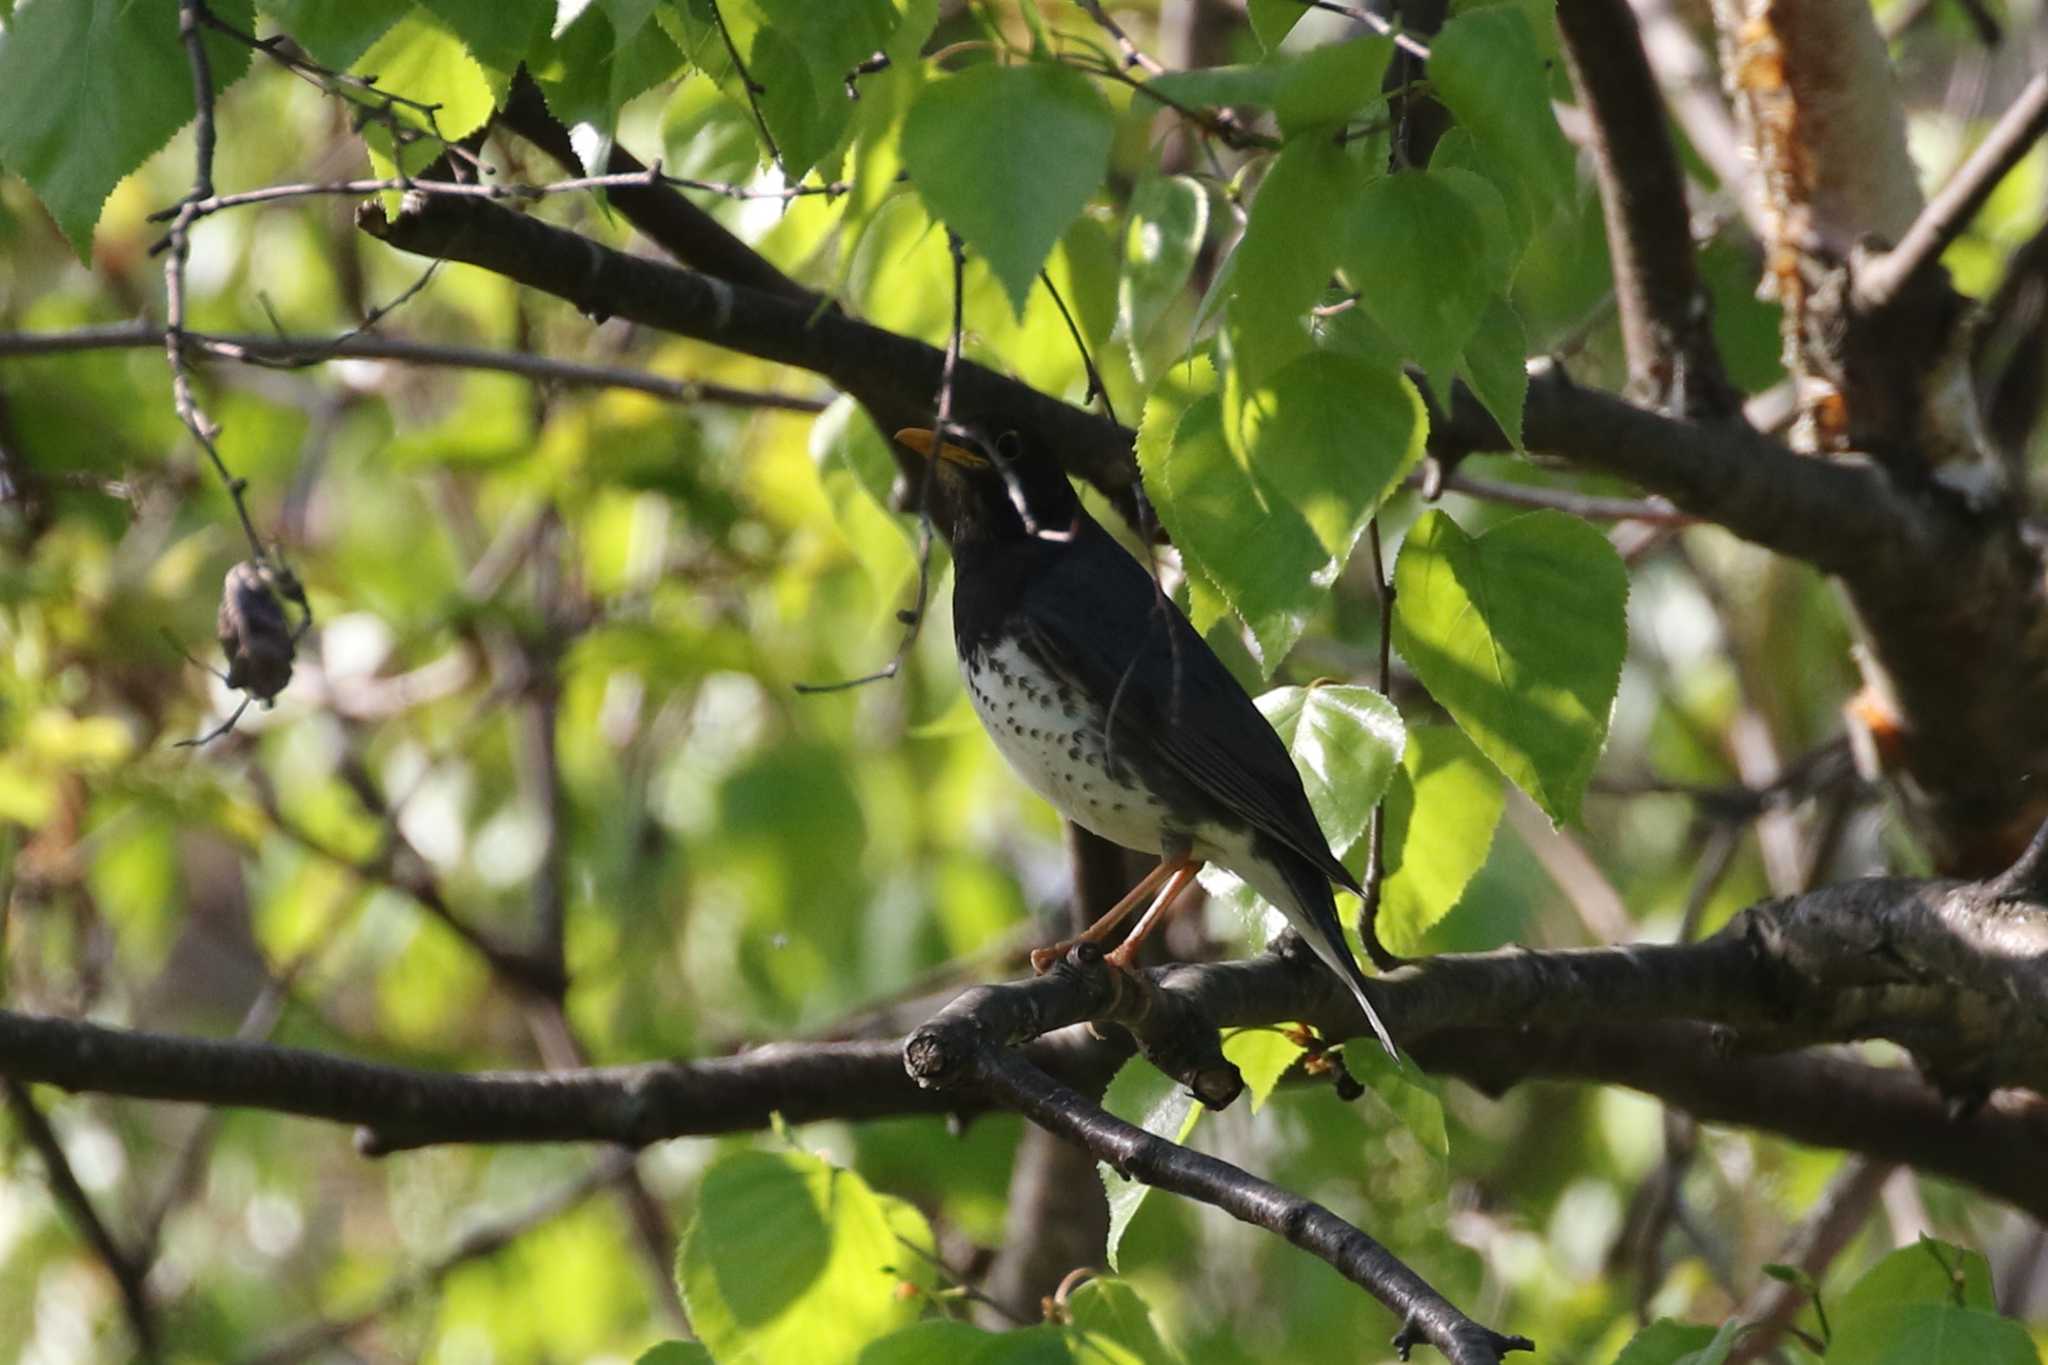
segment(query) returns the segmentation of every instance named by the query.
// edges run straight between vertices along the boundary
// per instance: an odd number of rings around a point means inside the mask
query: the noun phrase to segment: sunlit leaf
[[[1124,238],[1122,268],[1118,291],[1119,325],[1134,350],[1142,346],[1160,319],[1187,284],[1205,238],[1208,221],[1208,195],[1199,182],[1188,176],[1153,176],[1141,182],[1132,195]]]
[[[1582,793],[1605,738],[1625,646],[1627,573],[1606,538],[1580,520],[1548,510],[1515,517],[1474,539],[1441,511],[1430,511],[1411,528],[1395,570],[1395,644],[1422,682],[1487,755],[1557,822],[1576,820]]]
[[[1263,1108],[1281,1078],[1304,1054],[1304,1048],[1277,1028],[1244,1028],[1230,1033],[1223,1039],[1223,1051],[1226,1058],[1237,1066],[1244,1081],[1253,1112]]]
[[[1147,1304],[1127,1281],[1115,1278],[1092,1278],[1071,1293],[1067,1305],[1071,1320],[1066,1331],[1079,1359],[1113,1361],[1126,1358],[1132,1365],[1176,1365],[1181,1357],[1160,1337]]]
[[[1436,1083],[1419,1070],[1410,1059],[1393,1060],[1369,1039],[1344,1047],[1342,1053],[1348,1071],[1408,1130],[1425,1152],[1439,1164],[1449,1160],[1449,1142],[1442,1100]]]
[[[1349,848],[1366,828],[1372,808],[1384,793],[1403,751],[1404,731],[1400,715],[1391,702],[1369,687],[1328,684],[1274,689],[1257,698],[1261,711],[1287,744],[1325,837],[1339,855]]]
[[[1260,184],[1243,237],[1234,255],[1226,324],[1236,382],[1252,387],[1310,346],[1306,319],[1340,261],[1345,230],[1368,173],[1328,139],[1307,139],[1286,147]]]
[[[1424,934],[1451,910],[1486,859],[1505,801],[1499,772],[1455,726],[1427,725],[1409,728],[1400,767],[1384,801],[1385,861],[1377,928],[1382,941],[1398,955],[1420,951]]]
[[[1231,454],[1224,438],[1221,400],[1210,395],[1187,407],[1164,450],[1140,442],[1140,460],[1155,508],[1183,554],[1224,597],[1258,640],[1261,667],[1269,676],[1304,629],[1311,611],[1322,601],[1335,567],[1306,522],[1282,498],[1265,496]]]
[[[933,213],[987,260],[1020,316],[1038,273],[1058,238],[1099,187],[1107,170],[1113,123],[1107,100],[1083,74],[1046,62],[1011,67],[979,66],[930,84],[920,93],[903,126],[903,160],[917,189]]]
[[[44,0],[20,8],[0,34],[0,165],[28,182],[83,260],[89,257],[93,230],[106,199],[116,185],[195,116],[193,79],[180,38],[178,6],[170,3],[132,3],[128,0]],[[203,36],[216,93],[231,84],[249,67],[249,49],[218,33]],[[253,23],[249,0],[228,0],[212,7],[217,17],[246,31]]]
[[[556,15],[556,6],[548,0],[421,0],[421,4],[480,61],[500,72],[509,74],[522,62],[546,34]],[[381,79],[384,73],[378,72],[380,84],[406,94],[405,88]]]
[[[678,1253],[679,1279],[693,1328],[721,1365],[806,1359],[851,1360],[866,1344],[911,1321],[917,1306],[896,1292],[899,1280],[893,1269],[906,1255],[873,1194],[857,1175],[796,1152],[750,1151],[724,1158],[705,1173],[696,1210]]]
[[[1190,1091],[1140,1057],[1124,1063],[1106,1093],[1102,1105],[1108,1112],[1169,1141],[1184,1142],[1204,1111]],[[1112,1269],[1118,1268],[1118,1253],[1124,1235],[1152,1188],[1137,1180],[1124,1177],[1105,1163],[1097,1162],[1097,1171],[1105,1189],[1109,1208],[1109,1228],[1105,1255]]]
[[[287,33],[315,59],[338,70],[351,66],[374,41],[412,9],[411,0],[358,0],[354,3],[336,4],[329,0],[260,0],[257,8],[275,18]]]
[[[1413,385],[1392,365],[1375,366],[1335,350],[1318,350],[1302,355],[1244,394],[1243,439],[1247,460],[1258,479],[1292,503],[1328,554],[1345,563],[1374,511],[1422,457],[1427,430],[1427,412]]]

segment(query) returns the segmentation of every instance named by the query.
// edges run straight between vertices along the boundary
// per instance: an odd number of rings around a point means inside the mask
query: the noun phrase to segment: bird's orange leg
[[[1107,954],[1105,960],[1119,969],[1129,970],[1133,956],[1150,934],[1162,923],[1175,901],[1205,864],[1201,860],[1184,859],[1162,864],[1162,869],[1172,869],[1157,897],[1118,947]]]
[[[1039,974],[1046,973],[1074,947],[1084,942],[1098,942],[1110,933],[1153,893],[1155,889],[1173,873],[1178,864],[1170,861],[1163,862],[1146,874],[1126,895],[1080,934],[1032,951],[1029,957],[1034,971]]]

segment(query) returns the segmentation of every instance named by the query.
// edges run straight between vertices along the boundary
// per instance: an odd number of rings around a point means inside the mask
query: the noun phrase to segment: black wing
[[[1077,544],[1048,565],[1016,603],[1013,628],[1030,636],[1036,654],[1091,695],[1109,698],[1111,754],[1149,774],[1177,777],[1191,800],[1207,800],[1228,816],[1298,852],[1332,880],[1357,893],[1357,881],[1330,852],[1287,748],[1253,701],[1175,605],[1158,591],[1148,573],[1092,522],[1077,532],[1100,545]],[[1081,608],[1092,618],[1086,631],[1064,630],[1060,623]]]

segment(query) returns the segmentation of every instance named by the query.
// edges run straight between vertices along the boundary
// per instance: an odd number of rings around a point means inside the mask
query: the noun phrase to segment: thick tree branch
[[[1838,1052],[1818,1051],[1767,1057],[1737,1057],[1726,1054],[1724,1032],[1699,1025],[1526,1031],[1511,1042],[1488,1030],[1441,1033],[1415,1047],[1416,1060],[1432,1071],[1446,1071],[1493,1093],[1533,1079],[1568,1079],[1617,1085],[1654,1095],[1706,1122],[1766,1130],[1811,1145],[1853,1151],[1975,1186],[2037,1217],[2048,1217],[2048,1190],[2039,1177],[2048,1157],[2048,1102],[2026,1091],[1999,1091],[1976,1109],[1965,1110],[1908,1070],[1871,1066]]]
[[[2020,885],[1869,879],[1755,907],[1701,944],[1442,956],[1375,980],[1376,1004],[1417,1057],[1493,1088],[1545,1074],[1629,1084],[1698,1113],[1939,1170],[2035,1209],[2048,1208],[2048,1191],[2036,1179],[2048,1136],[2042,1103],[2001,1087],[2048,1089],[2048,1045],[2038,1001],[2048,996],[2048,919],[2035,878]],[[107,1093],[269,1109],[366,1126],[363,1148],[376,1153],[436,1142],[605,1140],[633,1146],[675,1135],[757,1129],[776,1111],[791,1121],[970,1111],[989,1103],[970,1088],[942,1097],[911,1084],[895,1040],[776,1045],[731,1058],[541,1074],[429,1074],[266,1045],[167,1037],[0,1011],[0,1075]],[[1329,973],[1291,949],[1243,962],[1166,966],[1134,982],[1081,959],[1039,978],[969,991],[913,1037],[909,1051],[921,1077],[958,1084],[985,1050],[1024,1044],[1031,1063],[1084,1092],[1098,1089],[1131,1050],[1118,1029],[1107,1043],[1072,1025],[1088,1019],[1132,1028],[1154,1061],[1212,1103],[1228,1103],[1237,1078],[1215,1047],[1216,1028],[1303,1020],[1336,1040],[1364,1033],[1358,1006]],[[1810,1043],[1886,1037],[1915,1050],[1946,1093],[1907,1071],[1885,1071],[1815,1054],[1757,1056]],[[1960,1117],[1953,1107],[1989,1096],[1990,1102]]]
[[[1861,268],[1856,279],[1857,302],[1865,311],[1879,311],[1895,298],[1913,276],[1935,261],[1964,230],[1999,183],[2048,129],[2048,73],[2035,75],[1989,133],[1917,217],[1893,249]]]
[[[1632,392],[1653,406],[1693,417],[1725,417],[1739,406],[1712,335],[1707,299],[1697,272],[1684,179],[1665,122],[1653,112],[1661,107],[1636,20],[1626,0],[1565,0],[1557,14],[1568,69],[1589,119]]]
[[[1903,539],[1918,512],[1880,471],[1866,465],[1804,458],[1738,422],[1704,423],[1663,416],[1607,392],[1577,386],[1559,365],[1533,366],[1523,422],[1526,448],[1628,479],[1670,500],[1681,513],[1721,524],[1739,536],[1834,573],[1871,574],[1875,561],[1898,560],[1918,547]],[[1431,411],[1430,452],[1452,462],[1471,451],[1508,449],[1510,445],[1478,401],[1461,384],[1454,389],[1450,412]]]
[[[945,359],[939,348],[847,317],[700,273],[628,255],[488,201],[407,195],[396,218],[374,202],[360,206],[357,223],[365,232],[403,251],[476,265],[567,301],[595,320],[619,317],[823,375],[860,400],[889,430],[928,421]],[[972,420],[1035,431],[1070,470],[1111,494],[1129,488],[1135,477],[1131,431],[972,362],[962,361],[956,377],[958,410]]]
[[[1079,1145],[1128,1177],[1214,1206],[1251,1225],[1268,1229],[1329,1263],[1384,1304],[1402,1323],[1393,1342],[1405,1358],[1411,1345],[1427,1341],[1458,1365],[1495,1365],[1509,1351],[1535,1349],[1526,1338],[1501,1334],[1473,1322],[1380,1244],[1327,1209],[1219,1159],[1169,1141],[1115,1117],[1006,1049],[990,1048],[979,1057],[972,1078],[980,1088],[1043,1127]]]
[[[679,262],[730,282],[815,307],[820,298],[780,270],[670,186],[652,185],[614,189],[609,202],[637,229]],[[515,76],[507,103],[495,117],[496,125],[534,144],[573,175],[584,171],[567,129],[554,117],[537,85],[523,70]],[[614,142],[604,169],[608,175],[644,174],[649,168]]]

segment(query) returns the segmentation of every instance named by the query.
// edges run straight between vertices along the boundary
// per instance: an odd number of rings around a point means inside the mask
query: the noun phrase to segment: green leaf
[[[792,179],[803,175],[835,149],[852,116],[855,103],[847,98],[845,80],[856,65],[891,42],[907,11],[901,0],[722,0],[718,10],[756,88],[755,98],[781,153],[784,168]]]
[[[1193,108],[1221,108],[1245,106],[1268,107],[1273,101],[1281,83],[1284,68],[1280,62],[1261,62],[1170,71],[1145,83],[1145,88],[1174,105]]]
[[[1522,426],[1528,386],[1526,338],[1519,317],[1506,299],[1497,295],[1488,305],[1472,338],[1466,344],[1458,371],[1501,428],[1515,450],[1522,450]]]
[[[1389,38],[1369,37],[1314,48],[1291,62],[1273,96],[1273,110],[1284,134],[1291,139],[1318,128],[1335,128],[1365,108],[1382,102],[1381,84],[1394,46]]]
[[[1321,296],[1339,262],[1345,222],[1366,181],[1366,171],[1328,139],[1308,139],[1285,147],[1261,183],[1233,260],[1226,325],[1234,382],[1251,388],[1309,347],[1308,312]]]
[[[352,0],[344,5],[331,0],[260,0],[259,9],[275,18],[280,26],[317,61],[336,69],[349,68],[387,30],[412,10],[411,0]]]
[[[1434,93],[1496,163],[1511,170],[1526,208],[1538,223],[1570,195],[1575,175],[1575,159],[1552,110],[1546,60],[1527,17],[1514,5],[1500,5],[1468,10],[1450,19],[1432,41],[1428,72]]]
[[[1303,0],[1247,0],[1246,8],[1254,36],[1269,51],[1278,47],[1309,10]]]
[[[1184,1142],[1204,1111],[1191,1092],[1144,1060],[1135,1056],[1122,1066],[1106,1091],[1102,1106],[1113,1115],[1173,1142]],[[1152,1187],[1124,1177],[1106,1163],[1096,1163],[1107,1197],[1110,1215],[1105,1257],[1113,1270],[1117,1268],[1121,1240]]]
[[[1493,294],[1486,272],[1472,269],[1472,262],[1486,259],[1487,243],[1484,225],[1463,194],[1430,171],[1407,170],[1368,183],[1356,202],[1343,257],[1345,269],[1366,310],[1416,358],[1434,382],[1446,382]]]
[[[1382,941],[1396,954],[1419,953],[1426,931],[1453,909],[1473,876],[1484,864],[1505,803],[1500,775],[1459,728],[1446,724],[1411,727],[1400,764],[1385,798],[1385,866],[1377,928]]]
[[[1710,1326],[1681,1323],[1668,1318],[1655,1321],[1634,1336],[1612,1365],[1720,1365],[1734,1345],[1741,1323],[1730,1322],[1717,1329]]]
[[[1148,1306],[1129,1283],[1120,1279],[1099,1277],[1088,1280],[1069,1297],[1068,1308],[1072,1320],[1067,1332],[1077,1358],[1094,1362],[1105,1358],[1130,1360],[1131,1365],[1174,1365],[1180,1358],[1159,1335]]]
[[[712,1358],[702,1343],[693,1341],[671,1341],[652,1347],[636,1358],[635,1365],[714,1365]]]
[[[92,234],[105,201],[117,184],[193,119],[196,109],[191,72],[180,37],[177,5],[160,0],[38,0],[19,9],[0,36],[0,164],[27,182],[83,261],[90,257]],[[249,49],[221,34],[204,34],[215,93],[224,90],[248,69]],[[219,18],[245,30],[254,25],[249,0],[229,0],[213,7]]]
[[[1157,323],[1185,287],[1196,263],[1208,228],[1208,195],[1199,182],[1188,176],[1150,176],[1141,181],[1132,194],[1124,240],[1122,270],[1118,288],[1118,323],[1135,354],[1142,347]]]
[[[1981,1308],[1995,1308],[1988,1262],[1980,1253],[1924,1236],[1918,1243],[1889,1252],[1859,1278],[1831,1313],[1844,1322],[1903,1304],[1942,1303]]]
[[[1606,734],[1625,647],[1627,575],[1617,555],[1600,532],[1563,513],[1545,510],[1507,520],[1475,540],[1441,511],[1430,511],[1412,527],[1396,565],[1395,643],[1423,683],[1488,757],[1559,823],[1573,820]]]
[[[1144,88],[1176,106],[1195,108],[1271,107],[1285,135],[1292,140],[1308,130],[1338,126],[1359,110],[1382,101],[1381,82],[1393,48],[1389,39],[1372,37],[1320,46],[1300,54],[1275,55],[1259,63],[1208,67],[1166,73],[1146,83]]]
[[[379,87],[419,102],[436,105],[432,130],[448,140],[464,137],[483,125],[495,108],[495,97],[487,75],[458,36],[426,13],[416,10],[377,40],[357,62],[357,71],[377,76]],[[401,106],[393,110],[397,116],[425,127],[424,119]],[[439,155],[440,147],[425,143],[420,150],[430,158]]]
[[[1068,1365],[1073,1359],[1062,1328],[1048,1323],[1006,1333],[989,1332],[960,1321],[942,1319],[916,1323],[868,1345],[857,1357],[857,1365]]]
[[[2039,1365],[2040,1357],[2024,1325],[1981,1308],[1960,1307],[1950,1303],[1920,1303],[1880,1309],[1850,1319],[1844,1314],[1827,1350],[1827,1365]]]
[[[607,7],[594,3],[586,6],[569,26],[550,40],[528,65],[551,110],[565,126],[578,131],[586,125],[607,140],[614,133],[619,112],[627,102],[673,75],[682,63],[682,55],[661,25],[640,23],[629,32],[617,27]],[[591,156],[597,145],[578,139],[577,148],[586,161],[585,169],[594,173],[602,170],[603,153]]]
[[[892,1269],[908,1254],[894,1236],[880,1203],[858,1176],[802,1153],[753,1151],[726,1157],[705,1173],[697,1208],[679,1251],[679,1280],[693,1327],[720,1364],[852,1359],[864,1345],[913,1319],[916,1308],[895,1293],[900,1278]]]
[[[1106,99],[1084,75],[1062,66],[1035,63],[1016,67],[979,66],[931,84],[921,92],[905,120],[902,138],[904,163],[931,213],[981,253],[1009,296],[1020,318],[1038,272],[1067,225],[1080,213],[1107,173],[1113,118]]]
[[[1457,166],[1438,168],[1433,165],[1429,174],[1440,183],[1457,192],[1474,212],[1480,224],[1484,243],[1483,265],[1468,268],[1482,269],[1492,289],[1497,293],[1505,292],[1515,273],[1526,244],[1526,236],[1518,230],[1504,198],[1494,184],[1476,171]]]
[[[1276,1027],[1255,1027],[1236,1030],[1225,1037],[1222,1046],[1225,1057],[1237,1066],[1246,1085],[1254,1114],[1263,1107],[1281,1078],[1304,1053],[1304,1048]]]
[[[1224,439],[1221,399],[1211,394],[1197,400],[1182,414],[1169,443],[1139,441],[1141,468],[1156,510],[1185,558],[1215,587],[1254,634],[1262,672],[1269,677],[1305,628],[1309,615],[1324,599],[1336,567],[1299,514],[1279,496],[1268,496],[1234,459]]]
[[[1260,709],[1284,741],[1302,778],[1319,825],[1334,851],[1341,854],[1354,844],[1369,823],[1371,810],[1385,792],[1402,754],[1405,735],[1400,715],[1391,702],[1369,687],[1342,685],[1275,688],[1256,699]]]
[[[1406,1057],[1396,1062],[1369,1038],[1355,1046],[1347,1045],[1341,1051],[1348,1072],[1380,1102],[1441,1167],[1448,1162],[1449,1144],[1442,1100],[1435,1084]]]
[[[530,55],[547,34],[557,14],[553,0],[420,0],[421,7],[435,16],[482,63],[507,76]],[[381,78],[386,74],[377,70],[381,84],[404,93],[412,93]]]
[[[1245,454],[1257,477],[1294,504],[1323,548],[1341,564],[1347,560],[1368,520],[1423,454],[1427,428],[1426,408],[1412,384],[1393,366],[1375,366],[1338,351],[1319,350],[1298,357],[1244,398]]]

